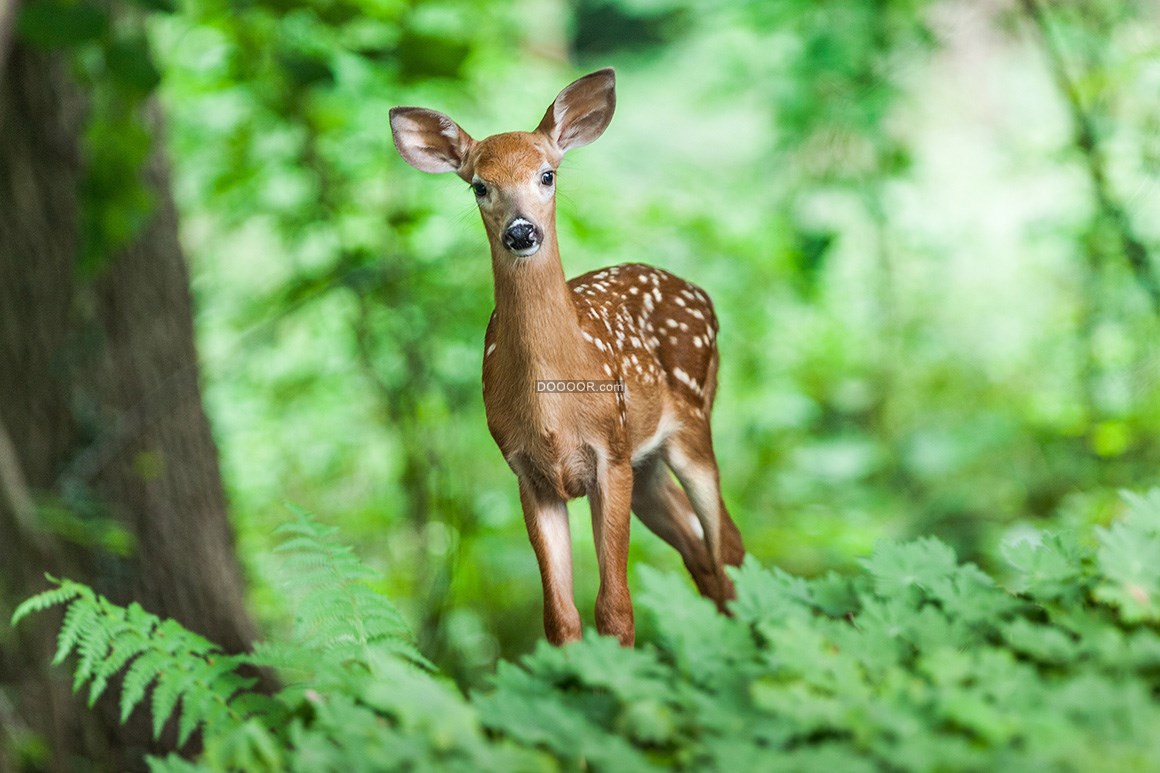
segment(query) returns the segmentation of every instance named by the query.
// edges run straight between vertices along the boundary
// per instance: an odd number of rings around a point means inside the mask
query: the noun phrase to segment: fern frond
[[[149,637],[156,626],[156,618],[150,615],[138,604],[134,602],[122,610],[113,605],[109,605],[110,627],[114,630],[108,651],[100,662],[93,664],[88,704],[91,707],[105,690],[111,677],[121,671],[131,660],[150,649]]]
[[[101,635],[95,630],[99,625],[99,609],[92,596],[86,598],[82,596],[69,603],[57,640],[57,649],[51,662],[53,666],[61,664],[72,651],[80,644],[82,637],[91,637]]]
[[[86,593],[92,594],[88,587],[69,581],[60,581],[50,575],[46,575],[47,579],[57,586],[27,599],[16,608],[12,615],[10,623],[13,627],[30,614],[43,611],[54,606],[60,605]]]
[[[165,653],[154,650],[145,650],[131,665],[125,675],[123,682],[120,703],[120,721],[124,723],[137,705],[143,700],[149,687],[154,681],[170,664],[170,660]]]
[[[167,668],[159,673],[151,695],[151,704],[152,724],[154,737],[159,737],[164,726],[175,709],[179,700],[190,687],[190,674],[184,669]],[[191,707],[188,700],[185,707],[187,715],[192,715]],[[201,718],[194,715],[195,724]]]
[[[380,577],[378,573],[360,560],[351,548],[335,541],[336,529],[319,523],[306,510],[290,505],[297,519],[278,528],[277,532],[289,538],[274,550],[283,555],[283,588],[294,600],[296,642],[336,664],[356,662],[372,669],[372,651],[381,651],[429,669],[434,668],[417,650],[412,632],[401,614],[393,604],[366,584]]]
[[[248,717],[231,707],[231,700],[253,687],[255,681],[236,672],[241,666],[255,663],[249,656],[225,656],[215,644],[171,620],[162,620],[135,603],[125,607],[117,606],[80,583],[53,580],[59,586],[23,602],[14,615],[15,620],[59,604],[67,604],[58,638],[53,664],[59,664],[71,654],[77,655],[73,686],[75,692],[88,683],[88,701],[90,706],[104,693],[112,677],[124,673],[120,698],[120,721],[125,722],[137,706],[149,699],[154,736],[159,736],[167,721],[176,714],[182,744],[202,725],[231,726],[243,723]]]
[[[107,659],[115,641],[119,638],[126,635],[132,636],[125,623],[125,611],[102,598],[98,598],[96,604],[96,615],[104,619],[104,623],[81,631],[80,638],[75,649],[78,659],[74,675],[73,691],[77,692],[87,682],[103,672],[102,667]]]

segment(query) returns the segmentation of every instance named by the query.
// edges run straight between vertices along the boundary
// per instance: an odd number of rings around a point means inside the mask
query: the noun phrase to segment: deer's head
[[[436,111],[413,107],[396,107],[389,112],[394,143],[404,159],[418,170],[432,173],[453,172],[468,183],[479,207],[494,250],[504,249],[514,257],[524,258],[537,254],[547,232],[555,228],[555,193],[556,171],[566,151],[591,143],[603,133],[611,121],[615,106],[615,72],[609,67],[585,76],[566,87],[549,107],[535,131],[499,133],[476,142],[450,117]]]

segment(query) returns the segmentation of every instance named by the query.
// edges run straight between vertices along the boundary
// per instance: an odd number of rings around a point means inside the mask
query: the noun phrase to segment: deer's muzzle
[[[515,217],[503,233],[503,243],[508,250],[521,257],[533,255],[538,249],[542,241],[542,232],[536,225],[522,217]]]

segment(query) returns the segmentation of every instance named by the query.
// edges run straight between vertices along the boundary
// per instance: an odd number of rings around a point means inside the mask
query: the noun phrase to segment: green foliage
[[[76,655],[73,687],[75,692],[88,684],[88,703],[91,707],[106,690],[111,679],[121,675],[120,716],[123,723],[148,696],[154,736],[158,736],[175,711],[178,715],[178,742],[181,746],[200,725],[210,734],[230,732],[246,720],[242,705],[254,703],[254,695],[247,690],[255,685],[255,679],[242,676],[238,669],[247,663],[246,656],[228,655],[210,642],[171,620],[162,620],[133,603],[126,607],[118,607],[81,584],[61,579],[56,587],[26,601],[13,613],[13,625],[28,614],[61,604],[67,604],[53,663],[62,663],[71,653]]]
[[[294,507],[298,520],[281,526],[277,532],[286,538],[276,550],[284,557],[281,567],[282,589],[294,614],[293,646],[265,645],[260,649],[264,663],[277,665],[283,673],[293,670],[317,679],[340,680],[353,663],[371,672],[384,655],[390,655],[417,666],[429,667],[428,663],[413,645],[409,628],[397,610],[385,597],[371,590],[367,582],[377,579],[377,573],[358,560],[351,548],[339,545],[333,540],[335,529],[318,523],[304,511]],[[340,666],[338,674],[326,671],[336,664]],[[326,653],[320,661],[318,653]]]
[[[1129,621],[1160,622],[1160,511],[1160,490],[1154,490],[1148,497],[1130,496],[1131,509],[1126,519],[1098,532],[1100,547],[1097,558],[1104,581],[1095,588],[1096,598],[1118,607],[1122,616]]]
[[[691,770],[1029,770],[1149,770],[1160,757],[1160,707],[1152,697],[1160,687],[1160,631],[1152,602],[1160,590],[1153,557],[1160,542],[1160,489],[1145,496],[1127,496],[1128,514],[1090,542],[1050,535],[1011,542],[1007,549],[1013,594],[935,539],[882,544],[864,561],[862,574],[805,580],[749,560],[734,574],[738,595],[727,618],[673,575],[646,570],[636,602],[653,637],[633,650],[596,635],[560,649],[542,643],[518,663],[501,662],[489,688],[465,696],[419,662],[393,607],[363,584],[372,574],[322,526],[304,514],[283,530],[287,588],[301,612],[294,631],[250,656],[225,656],[202,638],[131,606],[119,608],[68,580],[22,604],[13,621],[51,606],[67,604],[56,661],[75,653],[75,686],[90,683],[90,702],[123,670],[122,716],[147,696],[157,731],[175,711],[182,738],[201,726],[206,750],[195,762],[172,757],[152,762],[155,770]],[[244,665],[275,669],[283,688],[262,698],[238,671]]]

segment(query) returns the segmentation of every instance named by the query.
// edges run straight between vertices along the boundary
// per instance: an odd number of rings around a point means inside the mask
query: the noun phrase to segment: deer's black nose
[[[529,221],[521,217],[517,217],[509,224],[504,233],[503,240],[506,247],[514,253],[525,253],[539,246],[542,236],[539,228]]]

